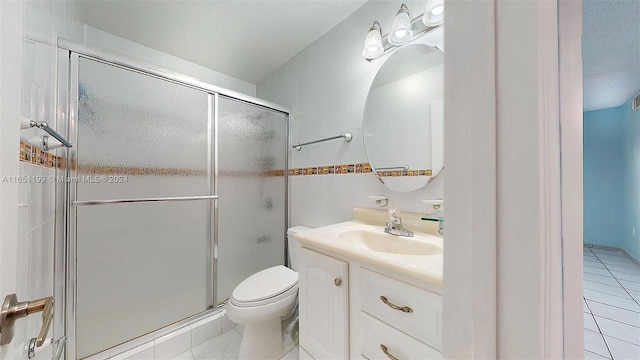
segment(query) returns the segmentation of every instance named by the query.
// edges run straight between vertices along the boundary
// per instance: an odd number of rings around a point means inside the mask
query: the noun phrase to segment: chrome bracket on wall
[[[38,312],[42,312],[43,324],[36,341],[36,346],[39,347],[43,345],[46,336],[49,330],[53,317],[53,309],[54,297],[48,297],[33,301],[18,302],[16,294],[11,294],[6,296],[1,308],[0,317],[0,345],[7,345],[13,340],[14,332],[14,325],[16,320]]]

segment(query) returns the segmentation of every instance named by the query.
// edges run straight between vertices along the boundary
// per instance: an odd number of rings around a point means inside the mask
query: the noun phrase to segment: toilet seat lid
[[[297,290],[298,278],[298,273],[282,265],[278,265],[261,271],[249,277],[240,283],[233,291],[232,296],[234,302],[241,303],[251,303],[269,299],[286,292],[295,287]]]

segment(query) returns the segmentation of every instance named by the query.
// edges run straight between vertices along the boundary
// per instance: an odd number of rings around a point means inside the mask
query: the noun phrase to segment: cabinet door
[[[302,248],[300,256],[299,311],[300,317],[300,344],[312,356],[316,359],[348,359],[348,335],[348,263],[308,249]]]

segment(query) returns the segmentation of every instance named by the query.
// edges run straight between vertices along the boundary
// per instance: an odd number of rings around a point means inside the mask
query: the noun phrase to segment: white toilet
[[[227,306],[227,314],[230,320],[244,326],[244,330],[239,353],[239,359],[278,359],[284,356],[281,319],[291,314],[297,301],[298,283],[297,263],[299,243],[289,238],[295,233],[310,229],[302,226],[296,226],[287,231],[290,263],[293,270],[281,265],[275,266],[261,271],[249,277],[240,283],[234,290]]]

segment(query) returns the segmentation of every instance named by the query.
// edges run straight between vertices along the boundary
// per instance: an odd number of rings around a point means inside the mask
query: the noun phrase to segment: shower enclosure
[[[67,358],[79,359],[148,341],[192,320],[219,311],[237,284],[249,275],[267,267],[284,263],[287,220],[287,176],[288,112],[284,108],[223,89],[171,74],[100,51],[61,41],[59,80],[67,91],[60,117],[74,146],[68,151],[63,180],[57,187],[65,201],[65,214],[59,221],[63,253],[56,257],[65,264],[65,286],[55,295],[59,303],[64,297],[64,332],[68,339]]]

